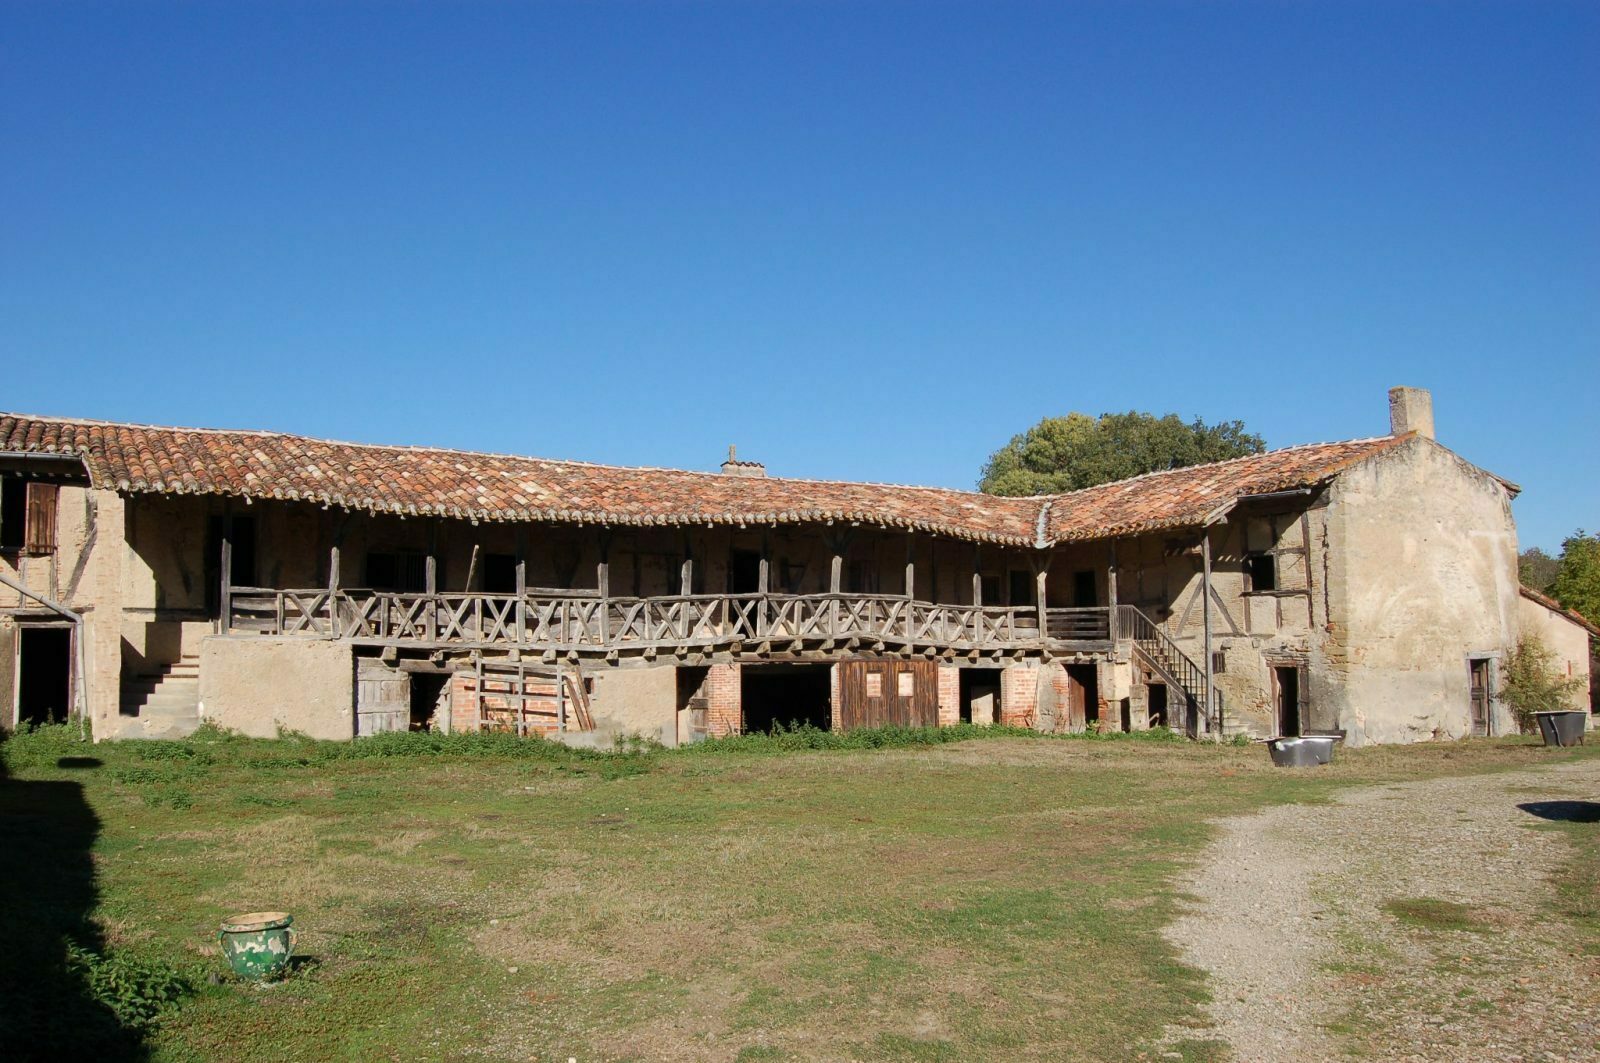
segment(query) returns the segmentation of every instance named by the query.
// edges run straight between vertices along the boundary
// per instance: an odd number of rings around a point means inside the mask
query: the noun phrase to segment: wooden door
[[[859,727],[900,726],[936,726],[938,721],[937,690],[937,665],[934,661],[918,660],[913,661],[856,659],[840,662],[840,720],[843,731]]]
[[[1488,736],[1490,732],[1490,662],[1486,657],[1469,660],[1470,678],[1470,696],[1471,736]]]
[[[406,731],[409,725],[411,684],[410,677],[407,673],[389,669],[376,659],[360,658],[357,667],[357,693],[356,734],[364,736],[392,731]]]

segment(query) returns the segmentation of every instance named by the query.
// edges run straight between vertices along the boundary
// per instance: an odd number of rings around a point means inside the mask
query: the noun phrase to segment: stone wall
[[[1507,491],[1497,480],[1429,440],[1417,438],[1343,472],[1329,492],[1326,590],[1328,605],[1327,634],[1310,660],[1312,700],[1332,705],[1351,745],[1464,737],[1470,730],[1469,657],[1500,659],[1515,644],[1518,600],[1516,532]],[[1495,705],[1494,733],[1503,733],[1512,726],[1509,711]]]

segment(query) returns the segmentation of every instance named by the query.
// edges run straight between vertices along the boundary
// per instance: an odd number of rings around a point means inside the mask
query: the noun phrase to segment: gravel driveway
[[[1329,805],[1285,806],[1221,822],[1223,833],[1185,884],[1197,904],[1167,931],[1188,962],[1207,971],[1214,1000],[1207,1014],[1237,1060],[1270,1063],[1359,1058],[1403,1061],[1600,1060],[1600,958],[1585,956],[1548,909],[1555,895],[1549,876],[1568,858],[1568,844],[1558,831],[1535,829],[1548,822],[1519,805],[1559,801],[1600,802],[1600,761],[1588,760],[1544,769],[1376,786],[1344,793]]]

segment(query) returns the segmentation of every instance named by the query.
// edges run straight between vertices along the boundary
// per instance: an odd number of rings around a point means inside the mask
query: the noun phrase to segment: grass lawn
[[[1343,785],[1556,762],[1574,754],[1515,739],[1348,751],[1327,770],[1274,771],[1261,750],[1173,742],[1009,736],[897,748],[778,753],[759,740],[682,751],[600,755],[511,740],[396,735],[349,744],[247,740],[206,733],[184,743],[81,744],[60,729],[15,737],[0,748],[0,888],[7,931],[0,941],[0,1057],[205,1059],[1090,1060],[1159,1057],[1164,1027],[1195,1023],[1203,979],[1178,963],[1158,932],[1179,905],[1175,875],[1208,838],[1206,819],[1275,802],[1316,800]],[[214,936],[220,919],[236,912],[283,909],[294,913],[305,959],[284,982],[259,988],[227,978]],[[100,1001],[137,1013],[141,998],[165,996],[161,976],[177,975],[192,988],[158,1022],[130,1032]],[[1183,1054],[1201,1060],[1217,1052],[1198,1029]],[[1573,904],[1594,906],[1578,875]],[[65,964],[69,941],[87,950]]]

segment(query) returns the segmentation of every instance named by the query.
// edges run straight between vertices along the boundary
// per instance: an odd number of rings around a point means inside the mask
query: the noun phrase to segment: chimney
[[[730,444],[727,459],[721,466],[722,475],[750,477],[763,477],[767,476],[764,464],[756,462],[741,461],[736,458],[736,447]]]
[[[1427,389],[1400,386],[1391,388],[1388,392],[1392,435],[1398,436],[1412,432],[1429,439],[1435,439],[1435,433],[1431,394]]]

